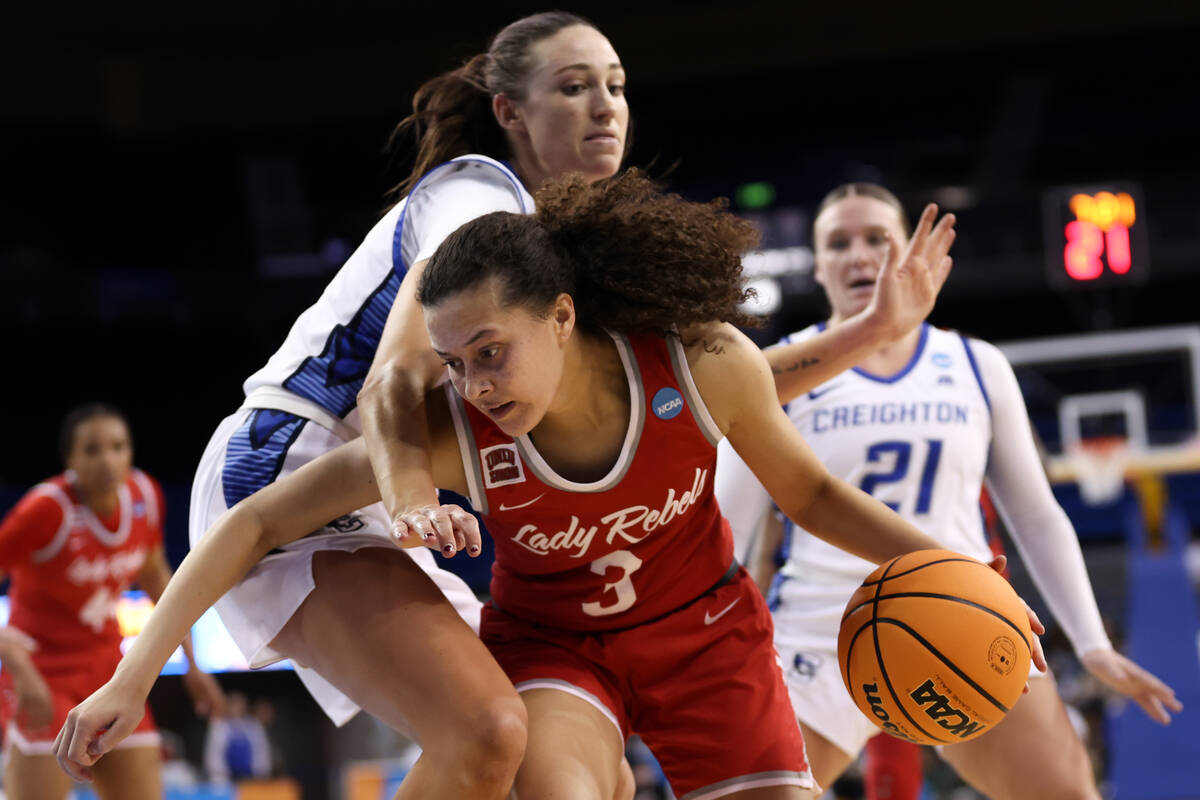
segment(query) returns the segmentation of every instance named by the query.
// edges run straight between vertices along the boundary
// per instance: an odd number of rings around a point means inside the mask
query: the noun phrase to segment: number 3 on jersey
[[[619,567],[622,571],[620,578],[614,582],[605,584],[603,592],[607,595],[610,590],[615,591],[615,602],[606,605],[601,601],[582,603],[583,612],[591,616],[603,616],[619,613],[631,607],[637,598],[630,576],[643,565],[642,560],[627,550],[617,550],[591,562],[590,569],[595,574],[605,576],[609,567]]]
[[[912,461],[913,444],[906,441],[891,440],[877,443],[867,449],[867,463],[886,463],[888,454],[894,454],[891,470],[886,472],[869,472],[863,476],[860,487],[864,492],[874,495],[876,488],[882,485],[903,482],[908,475]],[[925,441],[927,449],[920,472],[920,483],[915,506],[915,514],[929,513],[931,505],[933,488],[940,459],[943,444],[942,440],[930,439]],[[894,511],[900,512],[899,502],[885,502]]]

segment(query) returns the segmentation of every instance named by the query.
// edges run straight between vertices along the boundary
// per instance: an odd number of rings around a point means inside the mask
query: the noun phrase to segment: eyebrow
[[[591,65],[584,63],[577,63],[562,67],[555,71],[555,75],[572,70],[586,70],[590,69]],[[608,65],[609,69],[622,70],[623,72],[623,66],[618,62],[613,62]]]
[[[868,232],[887,231],[887,226],[878,224],[869,224],[862,227],[862,229]],[[842,227],[835,227],[829,231],[826,235],[841,234],[847,233],[847,229]]]
[[[463,346],[465,347],[470,345],[485,335],[494,332],[491,328],[485,328],[478,331],[465,342]],[[449,354],[434,347],[434,352],[443,357],[448,356]]]

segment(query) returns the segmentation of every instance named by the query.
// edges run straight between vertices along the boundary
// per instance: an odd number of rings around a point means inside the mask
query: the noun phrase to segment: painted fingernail
[[[455,547],[451,544],[447,544],[441,549],[445,555],[450,556],[455,553]]]
[[[470,554],[475,555],[479,554],[480,550],[480,547],[476,545],[472,545],[469,549]]]

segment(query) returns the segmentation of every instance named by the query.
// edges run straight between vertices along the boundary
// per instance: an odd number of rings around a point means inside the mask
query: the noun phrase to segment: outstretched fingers
[[[938,209],[936,204],[930,203],[924,209],[915,227],[902,261],[906,264],[914,253],[924,255],[928,247],[931,236],[934,229],[934,221],[937,217]]]

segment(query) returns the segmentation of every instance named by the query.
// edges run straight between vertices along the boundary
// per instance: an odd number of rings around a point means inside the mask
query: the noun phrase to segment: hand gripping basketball
[[[942,550],[924,550],[900,556],[872,571],[848,603],[839,632],[839,663],[846,686],[859,709],[888,733],[921,744],[949,744],[969,740],[996,726],[1025,690],[1031,662],[1044,670],[1044,659],[1034,631],[1045,630],[1004,578],[994,568],[961,554]]]

